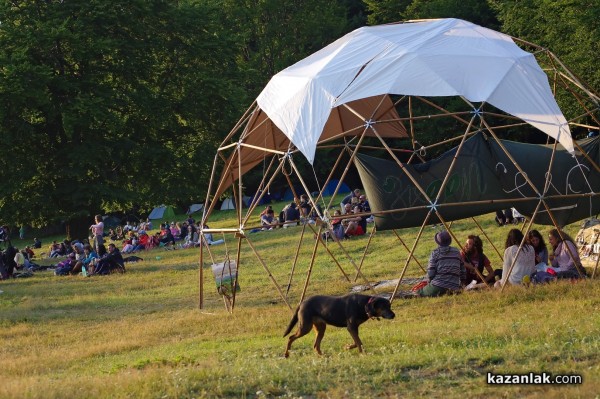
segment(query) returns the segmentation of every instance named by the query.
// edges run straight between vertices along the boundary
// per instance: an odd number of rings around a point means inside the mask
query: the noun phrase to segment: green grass
[[[215,287],[206,252],[204,256],[204,309],[198,309],[199,250],[195,249],[173,251],[155,250],[142,254],[146,261],[129,266],[127,274],[87,278],[79,276],[57,277],[48,272],[37,272],[34,277],[0,282],[0,375],[0,397],[21,398],[115,398],[292,397],[318,398],[429,397],[459,398],[474,397],[591,398],[600,393],[600,288],[597,280],[529,288],[513,287],[502,292],[482,291],[435,299],[394,299],[395,320],[369,321],[360,328],[366,352],[362,354],[342,349],[351,340],[346,330],[329,327],[322,345],[323,357],[312,352],[313,333],[295,342],[288,360],[281,357],[287,340],[281,336],[292,315],[262,265],[246,243],[242,242],[240,286],[233,315],[226,311]],[[301,228],[291,229],[247,234],[275,281],[285,292],[294,261]],[[408,254],[390,231],[376,234],[361,266],[368,281],[398,278]],[[363,281],[348,282],[331,257],[320,246],[306,294],[342,294]],[[583,385],[544,385],[486,386],[486,373],[524,373],[583,374]],[[295,307],[304,289],[314,245],[313,231],[307,230],[300,251],[287,299]],[[508,227],[494,227],[492,214],[478,219],[497,247],[502,249]],[[227,245],[210,247],[217,262],[236,255],[237,240],[227,235]],[[423,267],[433,246],[433,229],[427,226],[416,255]],[[346,241],[348,252],[358,266],[368,239],[364,237]],[[329,247],[351,281],[356,271],[344,253],[334,245]],[[472,221],[453,222],[454,233],[462,240],[478,230]],[[233,223],[234,211],[218,213],[211,227]],[[418,228],[399,232],[409,247],[413,244]],[[484,247],[494,266],[500,268],[499,258],[484,239]],[[406,276],[415,277],[424,274],[414,262],[410,262]],[[577,224],[566,230],[576,234]]]

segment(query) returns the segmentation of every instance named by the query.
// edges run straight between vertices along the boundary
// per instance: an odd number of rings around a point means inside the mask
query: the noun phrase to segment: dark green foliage
[[[0,147],[5,155],[0,158],[0,223],[42,225],[85,218],[99,212],[126,210],[135,207],[143,211],[163,202],[182,207],[204,200],[216,148],[272,75],[364,24],[387,23],[416,18],[459,17],[550,48],[577,75],[594,88],[600,87],[598,64],[600,36],[600,10],[595,1],[566,1],[526,0],[517,2],[457,0],[340,0],[336,1],[310,0],[186,0],[175,2],[164,0],[48,0],[14,1],[0,3]],[[449,122],[445,125],[421,128],[422,140],[451,136],[464,127]],[[320,178],[327,173],[331,154],[324,153],[314,166]],[[559,104],[568,112],[571,103],[559,97]],[[248,181],[260,181],[260,177],[249,176]],[[313,175],[310,165],[305,166],[308,175]]]
[[[93,0],[72,2],[50,1],[4,3],[0,8],[0,106],[0,146],[11,149],[10,155],[2,159],[3,188],[0,193],[0,219],[37,225],[91,214],[101,210],[129,209],[135,202],[147,208],[159,202],[188,203],[201,197],[204,189],[196,184],[208,178],[215,148],[240,112],[239,102],[248,102],[236,85],[235,45],[225,33],[218,10],[198,2],[138,1],[113,1]]]

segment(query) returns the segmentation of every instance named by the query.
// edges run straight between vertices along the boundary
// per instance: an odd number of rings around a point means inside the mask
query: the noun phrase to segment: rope
[[[594,192],[583,170],[584,165],[581,164],[575,155],[572,156],[575,160],[580,171],[589,189],[592,194]],[[589,200],[589,212],[590,218],[591,220],[593,215],[592,213],[593,209],[592,198],[590,195]],[[569,183],[568,187],[571,191],[575,192],[571,188]],[[568,177],[570,173],[570,170],[567,176],[567,183],[568,181]],[[588,171],[589,173],[589,169],[588,167]]]
[[[311,165],[312,171],[313,171],[313,175],[319,191],[323,207],[323,215],[321,216],[325,216],[325,211],[326,205],[324,199],[323,192],[318,180],[314,166],[315,165]],[[315,212],[317,211],[315,208]]]

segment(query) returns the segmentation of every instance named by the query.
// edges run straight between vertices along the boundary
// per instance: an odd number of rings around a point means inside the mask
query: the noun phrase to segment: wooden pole
[[[203,309],[203,252],[202,237],[201,239],[199,262],[199,304],[198,302],[199,309]]]
[[[410,259],[414,256],[414,252],[422,234],[424,229],[428,222],[431,215],[430,211],[426,216],[418,232],[417,236],[413,245],[405,262],[405,264],[400,275],[398,282],[395,287],[389,302],[393,302],[408,266]]]
[[[250,240],[246,237],[246,241],[265,270],[267,271],[268,275],[272,282],[275,286],[281,297],[290,310],[292,310],[292,308],[288,302],[280,287],[270,271],[261,257]]]
[[[360,271],[362,268],[363,263],[367,252],[371,242],[376,230],[376,228],[375,224],[374,224],[370,234],[369,233],[369,238],[366,246],[364,251],[363,252],[361,259],[359,263],[358,270]],[[353,281],[356,282],[358,278],[358,271],[355,276]]]
[[[395,229],[393,231],[396,236],[406,250],[410,253],[410,249],[408,247],[402,239]],[[418,265],[425,274],[426,272],[426,270],[415,256],[411,254],[411,256],[413,259]]]
[[[527,241],[527,234],[524,234],[521,242],[517,250],[517,255],[512,261],[506,276],[503,275],[502,278],[501,293],[504,289],[512,272],[513,269],[519,254],[523,246]],[[534,219],[537,214],[539,208],[543,201],[544,200],[540,200],[529,223],[528,222],[527,233],[531,229]]]
[[[286,291],[286,298],[288,294],[290,289],[292,280],[299,255],[301,244],[302,243],[306,228],[306,225],[303,225],[300,239],[296,249],[296,251],[290,275],[289,280]]]
[[[243,236],[242,234],[238,234],[237,252],[236,257],[236,273],[232,289],[232,299],[230,311],[233,312],[234,306],[235,306],[236,294],[236,288],[238,285],[239,273],[241,265],[240,263],[241,253],[241,244]]]
[[[317,234],[317,232],[312,225],[308,224],[306,225],[312,230],[315,235],[316,233],[316,240],[320,242],[331,256],[347,281],[350,282],[350,279],[340,264],[333,255],[325,243],[324,243],[320,234]],[[342,250],[343,250],[350,261],[352,263],[353,261],[344,249],[342,246]]]
[[[305,282],[299,303],[300,303],[304,300],[309,283],[310,278],[314,264],[317,250],[319,244],[319,240],[315,240],[315,244],[314,245],[312,254]],[[318,232],[319,236],[322,230],[322,227],[320,227]]]
[[[487,240],[492,246],[500,258],[502,260],[503,260],[503,256],[486,233],[481,226],[473,216],[472,219],[475,223],[481,232],[486,238]]]

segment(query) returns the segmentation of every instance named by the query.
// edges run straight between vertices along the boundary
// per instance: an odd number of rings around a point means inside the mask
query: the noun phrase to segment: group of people
[[[462,250],[451,246],[452,238],[447,231],[438,232],[433,239],[438,246],[431,252],[427,272],[427,283],[417,290],[418,296],[436,296],[459,291],[464,287],[475,288],[485,285],[492,285],[497,288],[501,287],[505,284],[518,285],[525,284],[531,281],[541,283],[557,279],[577,279],[585,276],[585,271],[581,266],[577,246],[571,237],[563,231],[553,229],[548,232],[548,242],[552,249],[552,255],[549,255],[548,248],[539,230],[531,230],[526,238],[519,229],[511,229],[507,234],[502,269],[494,269],[488,257],[484,254],[482,241],[477,235],[469,235]]]
[[[84,244],[78,241],[71,243],[71,251],[66,258],[56,265],[54,273],[57,275],[76,275],[80,273],[85,276],[100,275],[105,275],[117,272],[125,273],[125,263],[121,253],[114,243],[110,243],[107,248],[104,243],[98,244],[97,249],[88,243]]]
[[[333,235],[329,232],[324,234],[329,238],[340,239],[363,235],[366,233],[368,223],[373,221],[373,216],[369,214],[371,209],[365,195],[361,193],[360,189],[355,189],[341,201],[341,210],[335,210],[331,222]],[[320,215],[324,215],[319,204],[313,205],[309,200],[307,195],[302,194],[297,202],[294,201],[286,205],[277,217],[271,205],[267,205],[260,215],[261,230],[272,230],[278,227],[286,228],[299,225],[304,223],[315,224]],[[342,216],[356,214],[356,217]]]

